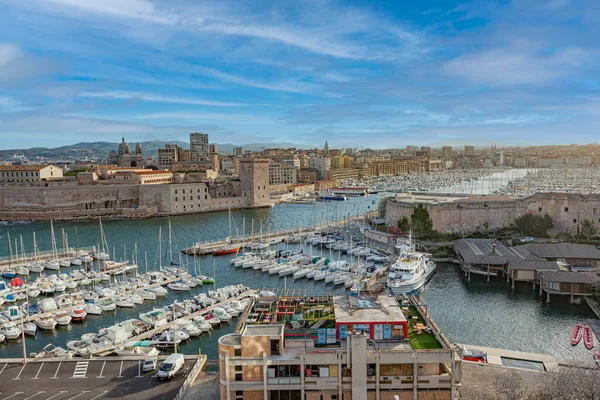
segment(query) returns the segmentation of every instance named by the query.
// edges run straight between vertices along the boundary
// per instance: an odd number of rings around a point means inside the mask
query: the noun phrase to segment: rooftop
[[[583,244],[563,243],[556,244],[538,243],[534,243],[516,247],[525,247],[530,253],[543,258],[558,258],[581,259],[593,259],[600,260],[600,251],[595,246]]]
[[[555,271],[559,271],[560,268],[557,262],[553,261],[541,261],[519,260],[509,261],[509,265],[510,269],[517,270],[531,270],[540,271],[544,270]]]
[[[467,264],[495,265],[504,265],[511,261],[545,261],[544,259],[530,253],[525,247],[521,246],[510,248],[495,240],[491,239],[478,239],[465,238],[455,241],[454,246],[455,249]]]
[[[406,322],[406,318],[397,302],[393,297],[385,295],[381,295],[376,297],[366,297],[338,296],[334,298],[334,307],[336,322],[340,323],[349,322]]]
[[[40,165],[42,164],[38,165],[0,165],[0,171],[38,171],[46,167],[51,166],[47,164]]]
[[[244,329],[242,336],[282,336],[284,332],[284,325],[247,325]]]
[[[542,271],[541,274],[545,280],[550,282],[571,283],[593,284],[598,282],[600,279],[598,276],[590,273],[577,272],[565,271]]]

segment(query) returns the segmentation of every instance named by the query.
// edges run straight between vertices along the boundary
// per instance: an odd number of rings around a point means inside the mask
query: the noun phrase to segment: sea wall
[[[410,217],[416,205],[423,204],[428,210],[433,221],[434,229],[444,233],[465,233],[511,227],[515,219],[527,213],[543,216],[547,213],[553,220],[555,228],[560,232],[576,233],[581,222],[586,219],[594,221],[600,228],[600,195],[588,195],[557,193],[539,193],[525,197],[491,197],[483,196],[473,197],[467,196],[463,197],[435,195],[409,195],[405,194],[384,199],[383,204],[380,208],[380,217],[384,218],[387,225],[395,225],[402,216]]]

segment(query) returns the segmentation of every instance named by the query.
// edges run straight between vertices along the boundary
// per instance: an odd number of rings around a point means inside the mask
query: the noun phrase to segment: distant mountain
[[[37,147],[26,149],[22,149],[0,150],[0,159],[9,159],[13,156],[23,156],[28,159],[32,160],[39,157],[69,160],[80,158],[106,158],[111,151],[117,150],[119,143],[105,142],[81,142],[71,145],[62,146],[54,148]],[[236,145],[229,143],[224,144],[217,144],[219,153],[233,153],[233,148],[239,146],[246,150],[256,151],[265,148],[289,148],[293,147],[300,148],[308,148],[305,146],[300,146],[289,143],[252,143],[241,145]],[[167,141],[156,140],[141,142],[143,153],[146,156],[157,157],[157,149],[164,148],[165,144],[175,144],[185,149],[189,149],[189,143],[180,141]],[[129,144],[133,151],[135,145],[135,141]]]

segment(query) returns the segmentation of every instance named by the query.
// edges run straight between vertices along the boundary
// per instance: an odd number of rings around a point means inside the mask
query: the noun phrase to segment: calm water
[[[437,272],[422,292],[422,300],[428,305],[432,316],[450,340],[462,343],[557,355],[590,358],[591,354],[582,345],[572,348],[569,343],[569,335],[574,325],[592,316],[586,305],[572,306],[555,296],[551,304],[544,304],[528,285],[519,286],[514,291],[498,278],[489,283],[480,277],[474,277],[468,284],[457,266],[440,264]],[[345,202],[319,203],[312,205],[285,204],[269,209],[248,210],[231,212],[235,227],[241,234],[244,217],[246,232],[250,232],[251,222],[254,218],[254,232],[259,235],[261,223],[264,232],[310,225],[331,219],[365,212],[376,207],[378,196],[371,196],[366,198],[354,198]],[[147,254],[149,270],[158,265],[158,232],[161,225],[163,257],[166,252],[167,236],[167,218],[134,220],[112,220],[103,222],[109,248],[115,248],[116,259],[124,258],[131,259],[136,242],[140,271],[145,269],[144,254]],[[85,332],[97,332],[100,327],[109,326],[114,322],[137,317],[139,313],[186,296],[170,292],[167,300],[148,301],[134,309],[120,310],[100,316],[89,316],[86,323],[57,328],[55,332],[38,332],[37,338],[27,338],[27,352],[37,352],[48,343],[64,346],[68,340],[79,338]],[[174,256],[178,259],[181,249],[197,241],[221,239],[229,234],[229,217],[227,212],[172,217]],[[230,256],[214,258],[217,286],[242,283],[252,288],[282,289],[285,281],[277,276],[249,269],[233,268],[229,263]],[[21,235],[27,252],[32,250],[32,232],[36,232],[39,249],[50,249],[50,228],[48,223],[0,225],[0,257],[8,254],[7,231],[13,240]],[[83,221],[71,223],[56,223],[54,227],[59,243],[62,229],[67,233],[70,246],[90,246],[100,242],[98,222]],[[212,359],[217,358],[216,343],[219,336],[233,331],[238,322],[234,317],[233,322],[215,330],[211,335],[192,340],[181,346],[182,351],[195,354],[199,348]],[[304,289],[308,294],[344,293],[343,289],[304,279],[296,282],[287,278],[287,287],[291,289]],[[5,357],[18,357],[23,354],[19,340],[0,345],[1,354]],[[200,272],[213,274],[213,256],[199,258]],[[208,290],[212,286],[206,285],[201,289],[194,289],[192,293]]]

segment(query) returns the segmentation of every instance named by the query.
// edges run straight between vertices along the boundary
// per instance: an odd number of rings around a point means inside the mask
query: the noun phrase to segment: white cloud
[[[511,49],[497,49],[461,56],[450,61],[443,65],[441,70],[443,74],[459,78],[474,83],[495,86],[530,84],[541,84],[576,73],[574,69],[581,64],[586,55],[583,50],[575,48],[558,51],[552,54],[542,54],[534,49],[509,48]]]
[[[220,71],[211,68],[201,67],[197,68],[203,73],[214,77],[220,80],[229,82],[244,86],[277,91],[281,91],[295,93],[304,93],[311,92],[319,88],[315,85],[306,83],[295,80],[291,80],[283,82],[266,83],[253,80]]]
[[[80,94],[81,97],[114,99],[125,100],[138,100],[152,102],[172,103],[210,106],[225,107],[238,107],[247,105],[242,103],[225,102],[208,100],[194,98],[172,97],[147,93],[120,91],[106,91],[104,92],[84,92]]]
[[[142,20],[157,23],[170,25],[175,23],[177,19],[171,18],[167,15],[158,11],[151,2],[144,0],[87,0],[83,1],[79,0],[43,0],[46,2],[54,3],[67,9],[76,9],[95,14],[105,14],[110,16]]]

